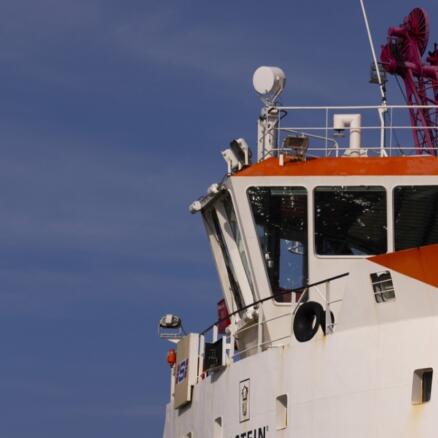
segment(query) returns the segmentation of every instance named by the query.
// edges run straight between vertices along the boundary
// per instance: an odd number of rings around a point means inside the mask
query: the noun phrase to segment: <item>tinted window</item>
[[[253,287],[250,274],[248,262],[239,226],[238,226],[236,214],[232,202],[231,197],[228,192],[223,199],[223,203],[228,222],[230,226],[232,235],[237,247],[246,275],[249,284],[251,289],[253,290]]]
[[[212,209],[211,213],[211,217],[217,241],[221,249],[222,254],[226,269],[231,290],[238,309],[242,308],[243,304],[241,296],[241,291],[238,283],[234,276],[231,266],[231,262],[229,254],[225,242],[219,222],[216,211]]]
[[[394,217],[395,239],[395,250],[399,250],[417,247],[438,242],[438,186],[399,186],[394,189]]]
[[[317,254],[324,255],[368,255],[384,253],[387,251],[386,195],[384,187],[368,186],[349,187],[343,186],[317,187],[314,193],[315,245]]]
[[[253,187],[248,190],[248,195],[254,218],[259,241],[274,296],[280,292],[284,293],[292,289],[301,287],[307,283],[308,270],[307,263],[308,246],[307,241],[307,194],[305,188],[295,187]],[[286,294],[275,298],[279,301],[285,301]]]

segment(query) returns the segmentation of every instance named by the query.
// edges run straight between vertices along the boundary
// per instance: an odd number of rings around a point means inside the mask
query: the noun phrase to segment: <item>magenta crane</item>
[[[412,106],[429,106],[438,105],[438,46],[435,42],[433,51],[429,52],[425,63],[422,58],[426,50],[429,39],[429,21],[427,13],[422,8],[414,8],[399,27],[389,27],[387,42],[382,48],[380,59],[384,68],[388,73],[400,76],[404,82],[406,93],[406,104]],[[413,137],[417,153],[437,155],[438,143],[438,132],[437,128],[438,112],[436,108],[420,108],[410,108],[410,117],[413,128]]]

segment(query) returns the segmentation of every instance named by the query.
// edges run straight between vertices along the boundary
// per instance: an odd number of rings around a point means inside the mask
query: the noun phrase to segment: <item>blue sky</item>
[[[0,2],[0,300],[0,438],[74,438],[159,437],[162,430],[164,407],[168,397],[168,368],[164,360],[168,346],[157,338],[157,322],[162,313],[173,312],[182,316],[187,330],[201,330],[215,318],[215,305],[221,294],[199,217],[188,214],[187,206],[223,175],[225,167],[219,152],[233,138],[244,137],[254,146],[256,119],[261,106],[250,85],[253,72],[258,65],[280,65],[289,77],[283,102],[292,105],[321,104],[378,104],[378,90],[367,83],[370,55],[358,1],[290,1],[264,2],[244,0],[233,2],[120,0],[4,0]],[[367,1],[367,8],[377,46],[384,42],[387,26],[397,24],[415,6],[424,6],[430,13],[432,25],[431,40],[438,40],[438,5],[430,0],[419,4],[401,0]],[[390,86],[390,102],[400,101],[396,88]]]

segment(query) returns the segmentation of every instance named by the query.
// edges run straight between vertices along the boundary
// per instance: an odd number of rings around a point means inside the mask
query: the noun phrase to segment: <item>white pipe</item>
[[[384,115],[387,111],[386,107],[384,104],[382,107],[378,109],[378,112],[381,125],[380,136],[380,156],[382,157],[386,157],[387,155],[385,148],[385,117]]]
[[[257,146],[258,153],[257,160],[259,162],[272,156],[273,151],[277,149],[278,135],[277,129],[279,121],[279,111],[274,107],[264,107],[258,120],[257,139],[258,148]]]
[[[326,289],[326,293],[325,300],[326,304],[325,317],[325,333],[326,335],[331,334],[333,334],[333,322],[331,317],[331,313],[330,304],[331,304],[330,299],[330,282],[325,283]]]
[[[348,127],[350,128],[350,150],[357,151],[361,149],[361,114],[335,114],[333,120],[334,129],[341,131]]]

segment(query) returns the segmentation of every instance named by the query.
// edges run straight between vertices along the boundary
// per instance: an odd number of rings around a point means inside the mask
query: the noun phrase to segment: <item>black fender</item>
[[[294,317],[293,326],[293,331],[296,338],[299,342],[306,342],[312,339],[315,335],[320,327],[325,331],[325,311],[320,303],[310,301],[300,305]]]

